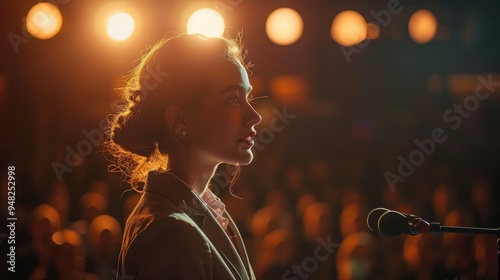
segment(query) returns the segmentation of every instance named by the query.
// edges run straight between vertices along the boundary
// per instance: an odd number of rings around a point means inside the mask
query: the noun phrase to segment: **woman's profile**
[[[106,146],[107,151],[113,156],[114,166],[128,176],[133,187],[141,191],[141,198],[126,222],[117,273],[119,279],[255,279],[243,242],[236,226],[226,211],[224,205],[208,187],[217,167],[222,163],[237,166],[249,164],[253,158],[252,150],[255,127],[262,119],[250,103],[250,85],[241,44],[236,40],[224,38],[209,38],[194,34],[184,34],[170,39],[164,39],[151,47],[128,77],[126,86],[122,91],[126,104],[111,119]]]

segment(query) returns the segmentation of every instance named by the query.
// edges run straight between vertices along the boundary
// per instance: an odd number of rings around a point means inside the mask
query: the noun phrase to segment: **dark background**
[[[241,178],[233,188],[237,196],[248,197],[250,213],[233,215],[246,219],[275,199],[270,193],[283,197],[300,230],[300,219],[293,209],[304,194],[310,193],[330,206],[333,239],[341,243],[340,215],[353,193],[364,218],[370,209],[380,206],[411,211],[427,219],[442,222],[434,205],[436,188],[444,186],[450,199],[448,212],[458,209],[468,216],[463,225],[496,227],[500,225],[498,199],[500,140],[500,86],[469,115],[455,131],[442,115],[471,94],[479,81],[474,77],[492,75],[493,81],[500,82],[500,22],[498,1],[401,1],[402,12],[393,16],[388,25],[381,28],[380,38],[371,42],[347,60],[340,46],[329,37],[331,23],[335,15],[346,9],[356,10],[369,21],[374,21],[370,12],[386,9],[388,1],[271,1],[243,0],[223,14],[231,37],[241,30],[249,53],[246,59],[253,62],[251,81],[256,95],[269,97],[258,102],[257,109],[264,117],[261,128],[269,127],[273,108],[296,115],[283,131],[275,133],[256,154],[254,164],[243,168]],[[6,186],[6,166],[16,166],[16,203],[19,215],[26,215],[36,206],[49,201],[52,185],[61,182],[67,186],[69,198],[68,223],[80,219],[78,200],[93,181],[102,180],[109,186],[108,213],[123,223],[122,192],[130,188],[117,173],[108,173],[108,164],[99,146],[92,145],[91,152],[58,179],[53,167],[59,163],[67,166],[68,148],[76,150],[79,144],[88,139],[82,131],[100,130],[99,122],[112,112],[123,78],[134,65],[147,45],[151,45],[170,31],[183,32],[191,1],[133,1],[137,14],[135,32],[129,40],[119,43],[111,42],[99,35],[94,26],[94,16],[103,1],[73,1],[59,4],[64,19],[60,34],[48,40],[28,38],[15,49],[7,34],[23,35],[23,18],[37,1],[3,1],[0,5],[1,22],[0,31],[0,85],[2,186]],[[304,19],[304,31],[300,40],[289,46],[277,46],[268,39],[265,32],[265,19],[275,9],[284,6],[294,8]],[[415,139],[429,138],[435,128],[442,128],[447,136],[446,142],[436,144],[435,151],[402,182],[390,188],[384,176],[386,170],[398,175],[399,155],[406,159],[416,148]],[[413,12],[423,8],[431,10],[439,21],[437,37],[427,44],[416,44],[408,34],[408,21]],[[282,101],[272,90],[273,80],[280,75],[294,75],[302,78],[306,85],[303,97]],[[486,189],[487,218],[481,220],[472,194],[475,186],[482,184]],[[223,188],[219,195],[232,207],[234,198]],[[241,233],[252,243],[252,228],[244,225]],[[296,253],[295,263],[299,263],[311,253]],[[6,206],[6,191],[3,187],[1,204]],[[384,276],[384,266],[379,264],[376,272]],[[469,272],[455,272],[445,275],[462,276]],[[235,206],[229,213],[243,211]],[[368,231],[367,226],[357,231]]]

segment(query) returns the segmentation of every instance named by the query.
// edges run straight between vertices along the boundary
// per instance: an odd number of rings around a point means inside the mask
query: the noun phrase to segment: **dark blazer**
[[[147,279],[194,279],[198,280],[207,279],[237,279],[246,280],[255,279],[244,245],[239,232],[230,216],[225,211],[222,215],[229,220],[228,230],[230,238],[224,231],[208,208],[194,192],[173,176],[167,173],[161,174],[150,173],[142,197],[126,223],[118,267],[118,279],[128,280]]]

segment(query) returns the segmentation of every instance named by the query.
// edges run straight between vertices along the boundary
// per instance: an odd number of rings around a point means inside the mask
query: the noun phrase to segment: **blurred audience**
[[[32,273],[29,279],[49,279],[54,276],[49,274],[53,273],[51,265],[54,258],[56,245],[52,241],[52,235],[61,228],[61,217],[58,211],[53,207],[47,204],[41,204],[33,209],[31,213],[31,219],[29,229],[31,234],[32,240],[31,242],[33,250],[37,260],[37,264]]]
[[[99,215],[93,219],[88,228],[88,239],[89,247],[87,260],[88,260],[87,270],[97,274],[102,279],[108,278],[110,275],[110,271],[116,268],[116,265],[121,245],[122,237],[122,227],[118,221],[114,217],[107,215]]]
[[[56,248],[53,259],[53,263],[56,271],[57,279],[64,280],[75,280],[73,279],[91,280],[100,279],[96,274],[85,272],[86,264],[86,251],[83,242],[79,233],[73,230],[64,229],[53,233],[52,240],[56,246]]]
[[[295,244],[296,237],[290,229],[281,228],[272,231],[266,235],[262,242],[262,249],[259,256],[260,260],[258,269],[256,271],[256,275],[258,279],[265,280],[281,279],[284,272],[290,268],[293,264],[297,255]]]
[[[256,157],[256,165],[245,170],[232,189],[222,188],[218,191],[234,219],[240,226],[242,237],[247,241],[249,254],[258,279],[327,279],[382,279],[386,280],[463,279],[498,279],[495,236],[457,234],[428,234],[413,236],[387,237],[369,231],[366,225],[366,216],[371,208],[384,207],[407,213],[414,213],[428,220],[451,226],[498,227],[498,204],[494,203],[496,190],[493,183],[474,173],[471,177],[452,179],[452,171],[442,164],[426,163],[418,173],[421,177],[390,187],[379,181],[367,185],[364,180],[369,180],[368,167],[357,158],[343,164],[341,159],[330,162],[323,156],[308,163],[280,158],[276,151],[269,149],[269,159]],[[27,266],[26,279],[115,279],[116,266],[122,235],[122,226],[140,199],[140,193],[128,190],[126,185],[117,185],[117,179],[105,174],[100,178],[85,179],[86,171],[70,173],[68,180],[44,186],[47,191],[31,209],[29,221],[26,225],[24,244],[18,244],[20,262]],[[257,172],[266,177],[251,176]],[[77,182],[75,188],[71,182]]]
[[[354,232],[347,235],[343,240],[338,250],[335,261],[339,280],[358,280],[379,279],[381,278],[376,270],[376,264],[377,260],[375,250],[375,238],[367,232]]]
[[[60,216],[61,222],[61,226],[64,227],[68,225],[69,220],[70,192],[66,183],[62,182],[56,182],[49,186],[47,201],[47,205],[48,204],[55,208],[58,212]]]

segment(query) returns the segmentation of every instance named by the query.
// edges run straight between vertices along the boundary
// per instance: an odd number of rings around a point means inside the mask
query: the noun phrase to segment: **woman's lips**
[[[254,138],[256,135],[256,133],[254,132],[250,132],[246,137],[238,139],[238,142],[242,143],[251,147],[254,146]]]
[[[254,141],[253,139],[245,140],[247,139],[242,139],[237,141],[239,142],[249,146],[254,146]]]

